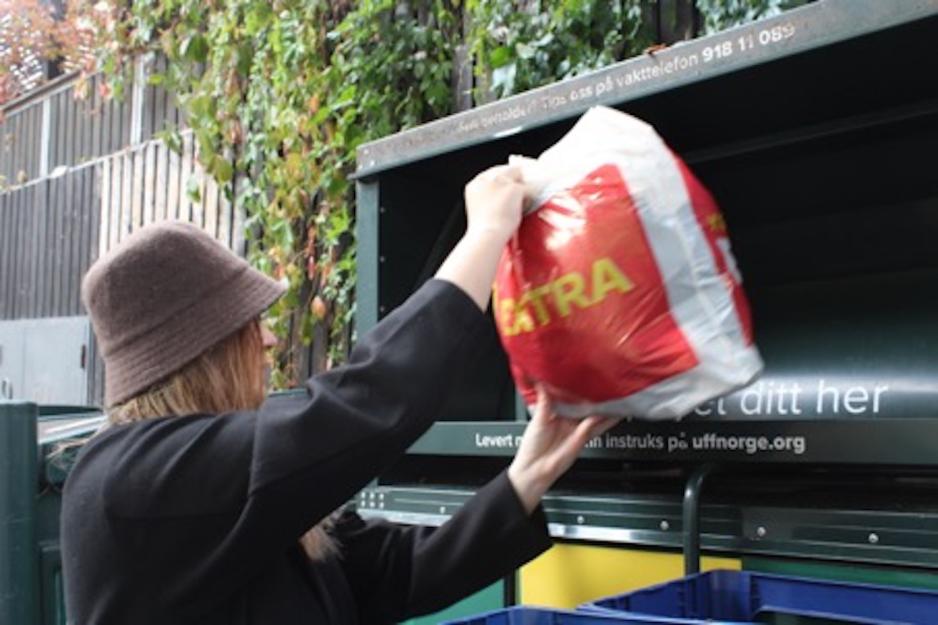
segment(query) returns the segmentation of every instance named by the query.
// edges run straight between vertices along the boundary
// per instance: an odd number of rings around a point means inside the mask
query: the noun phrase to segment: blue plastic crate
[[[669,618],[651,616],[618,614],[602,612],[556,610],[536,607],[514,607],[447,622],[439,625],[679,625],[682,621]],[[708,625],[729,625],[718,621],[708,621]]]
[[[669,618],[686,625],[712,623],[713,619],[736,624],[765,623],[770,615],[793,615],[861,625],[938,625],[938,593],[904,588],[850,583],[737,571],[712,571],[583,605],[578,609],[591,613],[619,614],[630,618],[651,616]]]

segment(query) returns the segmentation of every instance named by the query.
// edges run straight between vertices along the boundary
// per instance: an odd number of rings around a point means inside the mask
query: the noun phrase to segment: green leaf
[[[166,129],[155,133],[154,132],[154,137],[163,141],[169,149],[177,154],[181,155],[182,149],[182,139],[178,130],[174,129]]]
[[[195,174],[191,174],[188,179],[186,189],[187,197],[194,203],[201,203],[200,182],[200,177]]]
[[[526,60],[531,58],[535,55],[536,51],[535,47],[525,43],[520,42],[516,44],[515,49],[519,58]]]
[[[253,48],[248,42],[238,47],[237,54],[237,63],[236,65],[238,73],[243,77],[247,77],[249,75],[253,61],[254,52]]]
[[[214,117],[214,99],[208,94],[203,94],[190,99],[188,103],[188,107],[191,113],[198,117]]]
[[[193,62],[202,63],[206,60],[209,48],[205,37],[197,33],[184,40],[181,49],[181,53],[183,57]]]
[[[270,5],[266,2],[254,2],[251,9],[245,17],[245,30],[247,35],[252,36],[257,34],[258,32],[269,24],[272,13]]]
[[[228,183],[233,177],[233,165],[229,160],[222,158],[214,158],[215,179],[221,183]]]
[[[511,49],[506,46],[500,46],[491,51],[489,58],[489,63],[492,68],[496,69],[505,65],[511,61],[512,54],[511,53]]]

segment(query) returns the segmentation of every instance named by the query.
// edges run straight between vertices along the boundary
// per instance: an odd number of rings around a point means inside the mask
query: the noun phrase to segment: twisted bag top
[[[558,413],[574,418],[597,414],[655,419],[679,418],[704,402],[748,384],[761,372],[762,362],[753,341],[749,309],[729,245],[725,223],[711,195],[648,124],[611,108],[597,107],[587,112],[567,135],[536,159],[516,159],[523,166],[525,181],[536,191],[536,200],[501,257],[496,279],[493,307],[499,334],[510,358],[512,374],[528,405],[534,404],[537,382],[548,389]]]

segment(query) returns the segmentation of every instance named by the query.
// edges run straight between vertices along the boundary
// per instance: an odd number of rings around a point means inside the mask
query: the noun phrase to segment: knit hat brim
[[[107,358],[105,373],[106,404],[110,407],[124,402],[165,379],[182,368],[263,313],[285,292],[286,287],[245,264],[244,269],[217,287],[211,296],[200,298],[165,321],[162,325],[171,327],[172,331],[156,328]]]

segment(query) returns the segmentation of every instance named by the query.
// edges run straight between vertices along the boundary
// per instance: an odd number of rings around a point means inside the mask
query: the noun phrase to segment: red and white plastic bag
[[[597,107],[587,112],[569,133],[537,159],[516,158],[536,199],[501,257],[496,279],[493,304],[499,334],[510,359],[514,379],[528,406],[535,404],[537,383],[547,389],[557,413],[574,418],[595,414],[653,419],[679,418],[704,402],[749,384],[762,370],[762,362],[753,341],[749,309],[731,252],[723,218],[710,194],[648,124],[611,108]]]

